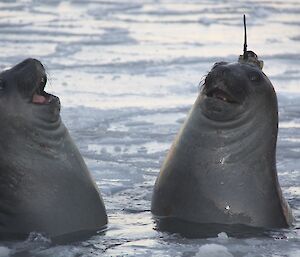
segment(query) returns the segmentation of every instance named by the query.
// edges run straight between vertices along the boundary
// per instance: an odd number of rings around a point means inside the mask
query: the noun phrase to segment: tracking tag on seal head
[[[263,68],[263,61],[258,59],[258,57],[254,52],[250,50],[249,52],[247,49],[247,37],[246,22],[246,18],[245,13],[243,17],[244,21],[244,42],[243,55],[240,55],[238,61],[240,63],[246,63],[253,64],[257,66],[261,69]]]

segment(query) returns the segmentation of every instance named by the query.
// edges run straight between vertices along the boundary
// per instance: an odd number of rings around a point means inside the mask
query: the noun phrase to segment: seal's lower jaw
[[[50,94],[46,92],[42,92],[41,94],[35,93],[33,94],[31,103],[38,105],[45,105],[53,103],[58,101],[60,99],[57,96]]]
[[[218,83],[214,85],[208,85],[210,86],[205,85],[201,93],[200,107],[202,112],[207,119],[214,121],[223,122],[228,121],[232,121],[238,119],[241,114],[244,110],[244,105],[243,100],[238,98],[234,93],[231,93],[227,86],[223,83]]]

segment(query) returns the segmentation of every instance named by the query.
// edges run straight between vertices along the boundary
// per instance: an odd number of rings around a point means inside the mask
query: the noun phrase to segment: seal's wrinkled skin
[[[278,127],[278,112],[276,95],[272,85],[268,78],[257,66],[244,63],[230,63],[223,62],[215,64],[207,76],[201,91],[181,130],[177,136],[165,160],[155,184],[152,201],[152,213],[161,220],[165,218],[175,218],[185,221],[206,224],[246,225],[251,227],[272,228],[286,227],[292,224],[293,219],[289,208],[283,197],[278,183],[275,158]]]
[[[0,118],[1,122],[0,129],[0,237],[5,239],[25,236],[31,232],[41,232],[53,238],[64,236],[70,234],[83,233],[100,230],[108,223],[105,209],[102,199],[78,150],[61,120],[60,115],[60,103],[58,97],[49,94],[44,91],[47,79],[43,65],[35,59],[27,59],[9,70],[0,73]]]

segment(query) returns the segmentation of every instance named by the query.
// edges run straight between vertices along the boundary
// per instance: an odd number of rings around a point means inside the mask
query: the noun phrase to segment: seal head
[[[0,95],[2,108],[5,109],[6,113],[11,115],[15,113],[20,117],[22,112],[25,117],[29,117],[25,113],[33,112],[38,115],[42,113],[43,118],[53,121],[53,122],[59,120],[60,106],[59,98],[44,91],[47,82],[47,78],[44,67],[38,60],[32,59],[27,59],[10,69],[5,71],[0,74]],[[12,111],[9,114],[8,111]]]

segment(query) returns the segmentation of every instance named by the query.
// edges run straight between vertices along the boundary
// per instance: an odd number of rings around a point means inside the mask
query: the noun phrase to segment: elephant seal
[[[213,233],[209,232],[209,236],[225,231],[230,233],[230,228],[242,230],[246,228],[283,228],[292,224],[293,219],[289,206],[283,198],[278,181],[276,167],[276,146],[278,127],[278,111],[276,94],[272,85],[268,78],[256,64],[250,61],[246,62],[231,63],[223,62],[216,63],[206,77],[199,95],[165,159],[155,184],[153,193],[151,210],[158,222],[158,229],[167,230],[174,232],[188,227],[197,229],[197,224],[202,224],[200,228],[205,236],[205,229],[215,228]]]
[[[81,155],[60,118],[60,102],[58,97],[45,92],[47,77],[43,65],[37,59],[27,59],[10,69],[0,73],[0,118],[1,122],[0,131],[0,239],[12,239],[25,237],[31,232],[41,232],[54,240],[59,238],[70,239],[69,235],[76,235],[92,233],[104,229],[107,222],[106,210],[99,192],[93,180]]]

